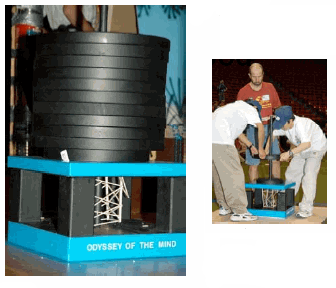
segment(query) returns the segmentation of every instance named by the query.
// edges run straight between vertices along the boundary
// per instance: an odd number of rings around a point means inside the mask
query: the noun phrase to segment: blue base
[[[64,162],[60,160],[50,160],[37,157],[27,156],[29,157],[19,156],[8,156],[8,167],[33,171],[43,173],[59,175],[70,177],[144,177],[142,176],[151,177],[186,177],[186,163],[162,162],[130,163],[95,162]]]
[[[285,219],[295,213],[295,206],[293,206],[291,207],[285,211],[270,210],[258,209],[247,209],[251,214],[256,216],[263,217],[280,218]]]
[[[296,183],[294,182],[287,184],[272,185],[268,184],[246,183],[245,185],[245,188],[256,189],[262,189],[279,190],[285,190],[292,187],[296,185]]]
[[[126,259],[145,258],[169,257],[186,256],[186,233],[156,234],[143,234],[121,235],[107,235],[87,237],[68,237],[55,233],[32,227],[28,225],[9,221],[8,224],[8,242],[34,251],[40,253],[69,262],[91,261],[102,260]]]

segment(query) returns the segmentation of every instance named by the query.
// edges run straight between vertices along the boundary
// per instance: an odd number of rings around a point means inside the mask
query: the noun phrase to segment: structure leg
[[[122,204],[123,202],[122,209],[122,219],[131,219],[131,200],[132,182],[132,177],[124,177],[124,179],[127,191],[128,191],[129,199],[123,192],[122,195]]]
[[[10,202],[10,213],[9,220],[17,222],[40,222],[41,212],[41,202],[42,180],[42,174],[26,170],[18,169],[11,169],[11,187],[9,200]]]
[[[157,206],[156,225],[157,229],[163,232],[186,232],[186,177],[158,177],[158,183]]]
[[[77,178],[60,176],[60,180],[58,208],[58,223],[57,232],[60,234],[71,237],[82,236],[93,236],[94,218],[94,205],[95,183],[95,178]]]
[[[254,196],[255,196],[254,203],[254,208],[257,209],[261,209],[263,208],[262,193],[262,189],[255,189]]]

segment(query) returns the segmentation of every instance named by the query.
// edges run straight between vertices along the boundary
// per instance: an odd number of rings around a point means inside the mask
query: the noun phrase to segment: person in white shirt
[[[253,154],[259,154],[260,159],[264,159],[266,155],[262,145],[264,137],[264,128],[261,122],[261,118],[260,114],[261,108],[260,104],[254,100],[238,101],[226,105],[216,110],[212,115],[212,160],[213,178],[216,197],[220,208],[220,215],[226,215],[232,213],[231,221],[252,221],[258,219],[247,211],[247,198],[245,188],[245,179],[243,170],[240,161],[237,149],[234,145],[235,139],[239,138],[243,143],[247,145]],[[259,145],[258,149],[254,147],[244,134],[242,134],[248,124],[258,127],[258,131]]]
[[[296,182],[295,193],[296,196],[302,181],[303,197],[301,202],[299,205],[299,212],[295,215],[299,218],[306,218],[311,216],[313,211],[313,203],[315,198],[317,177],[320,169],[322,159],[327,150],[327,140],[322,130],[315,122],[308,118],[300,117],[293,114],[291,106],[283,106],[275,110],[275,119],[273,125],[273,138],[277,136],[286,136],[290,142],[296,146],[296,147],[280,155],[280,161],[287,161],[292,159],[285,173],[286,180],[286,184]],[[268,144],[265,149],[268,154]]]

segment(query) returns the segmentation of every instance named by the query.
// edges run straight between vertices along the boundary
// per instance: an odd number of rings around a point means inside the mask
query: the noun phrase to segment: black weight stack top
[[[164,134],[166,123],[165,90],[167,67],[170,44],[169,40],[160,37],[130,34],[93,32],[70,32],[36,35],[36,55],[34,65],[34,73],[33,92],[34,96],[33,109],[33,142],[36,147],[44,147],[44,157],[50,159],[61,159],[60,152],[66,150],[71,161],[110,162],[148,162],[150,150],[164,150]]]

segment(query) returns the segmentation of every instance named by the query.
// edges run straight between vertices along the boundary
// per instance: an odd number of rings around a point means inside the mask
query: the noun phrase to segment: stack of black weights
[[[71,161],[108,162],[148,162],[150,150],[164,150],[164,133],[166,125],[165,89],[170,41],[164,38],[140,35],[105,33],[98,32],[90,33],[80,32],[69,33],[63,32],[36,36],[36,55],[34,65],[34,76],[33,91],[34,95],[33,110],[33,137],[35,147],[44,147],[44,157],[50,159],[61,159],[60,152],[66,150]]]

